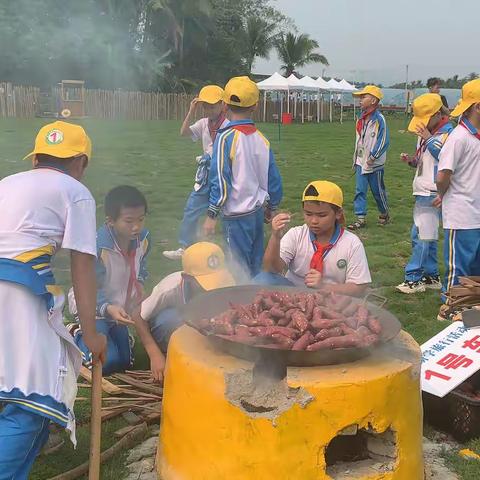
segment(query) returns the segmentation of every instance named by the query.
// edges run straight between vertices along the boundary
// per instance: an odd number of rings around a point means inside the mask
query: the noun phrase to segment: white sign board
[[[480,328],[466,329],[461,321],[451,323],[448,327],[421,346],[422,355],[421,378],[422,390],[442,398],[480,369]]]

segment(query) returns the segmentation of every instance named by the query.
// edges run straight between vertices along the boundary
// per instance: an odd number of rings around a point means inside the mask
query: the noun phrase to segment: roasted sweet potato
[[[314,338],[310,331],[306,331],[292,346],[292,350],[305,350],[307,346],[313,342]]]
[[[360,346],[362,340],[360,336],[355,334],[348,335],[336,337],[331,337],[325,340],[316,342],[311,344],[307,347],[307,351],[316,351],[324,349],[330,349],[347,348],[356,347]]]

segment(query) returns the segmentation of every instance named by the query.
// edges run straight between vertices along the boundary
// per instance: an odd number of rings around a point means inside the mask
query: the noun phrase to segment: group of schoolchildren
[[[168,275],[147,294],[144,285],[151,239],[144,225],[148,210],[146,198],[134,186],[118,186],[105,197],[105,221],[96,234],[95,199],[80,181],[91,160],[91,141],[82,127],[60,121],[42,127],[36,138],[31,170],[0,180],[0,371],[0,402],[5,403],[0,415],[0,478],[27,478],[32,465],[48,437],[50,420],[68,429],[75,440],[73,408],[79,366],[102,361],[104,375],[129,369],[133,362],[133,342],[127,326],[134,325],[149,357],[153,377],[161,382],[170,335],[182,324],[179,308],[200,293],[237,284],[248,276],[249,282],[266,285],[295,285],[361,297],[371,282],[365,248],[353,231],[366,227],[368,189],[372,190],[379,212],[378,224],[384,226],[391,222],[383,176],[390,134],[379,106],[383,94],[378,87],[368,86],[358,93],[362,111],[357,123],[353,166],[356,176],[354,207],[356,219],[346,226],[341,187],[327,180],[314,180],[305,187],[301,196],[304,224],[288,229],[293,215],[277,211],[282,199],[282,181],[270,145],[251,119],[259,99],[258,86],[247,77],[235,77],[223,89],[214,85],[203,88],[182,125],[181,134],[203,142],[203,154],[199,157],[195,185],[186,204],[179,237],[179,249],[163,252],[167,258],[182,260],[182,270]],[[460,275],[480,275],[480,109],[480,79],[465,84],[461,100],[451,116],[462,116],[455,130],[444,114],[441,97],[433,92],[416,98],[409,130],[419,136],[415,155],[402,154],[401,159],[416,169],[413,190],[415,198],[412,232],[412,255],[405,272],[405,282],[396,288],[404,294],[440,287],[437,252],[440,206],[445,234],[446,289],[457,283]],[[68,294],[69,311],[76,321],[65,326],[63,322],[64,295],[55,283],[51,263],[57,250],[70,249],[72,288]],[[219,218],[222,223],[224,249],[207,239],[215,234]],[[200,103],[207,116],[190,125]],[[264,224],[271,224],[271,236],[264,250]]]

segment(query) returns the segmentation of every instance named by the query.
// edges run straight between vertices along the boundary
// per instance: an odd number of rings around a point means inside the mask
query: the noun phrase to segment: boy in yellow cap
[[[92,353],[94,362],[105,360],[106,346],[105,337],[97,333],[95,325],[95,257],[96,253],[95,230],[95,201],[86,187],[80,183],[91,156],[91,141],[82,127],[64,122],[54,122],[41,128],[36,138],[34,151],[27,157],[33,156],[33,170],[9,176],[0,181],[0,334],[0,402],[5,405],[0,414],[0,478],[26,479],[36,457],[48,438],[50,420],[71,431],[71,441],[75,442],[73,405],[76,395],[76,381],[81,363],[81,355],[64,325],[62,312],[64,296],[60,288],[56,286],[51,264],[52,258],[59,249],[69,250],[73,285],[78,301],[79,318],[85,333],[85,342]]]
[[[480,79],[475,79],[465,84],[462,89],[462,96],[458,104],[451,114],[454,117],[461,117],[458,125],[449,136],[440,154],[437,181],[438,193],[441,199],[443,225],[445,233],[444,254],[446,272],[443,287],[444,292],[457,283],[460,276],[480,275],[480,115]]]
[[[150,358],[152,374],[157,381],[162,381],[165,360],[165,355],[170,337],[175,330],[183,324],[178,309],[202,292],[232,286],[236,283],[226,267],[224,254],[220,247],[212,243],[206,242],[199,242],[186,249],[182,258],[183,271],[176,272],[169,275],[157,284],[149,297],[142,302],[141,307],[133,316],[138,334]]]
[[[205,214],[208,207],[208,198],[209,194],[208,183],[208,178],[214,142],[218,131],[228,124],[225,113],[225,106],[223,102],[223,89],[216,85],[208,85],[201,89],[198,97],[192,100],[190,108],[181,128],[181,136],[189,137],[195,142],[202,140],[203,154],[197,157],[197,169],[194,187],[186,203],[180,229],[178,241],[181,247],[176,250],[163,252],[164,256],[172,260],[180,259],[187,247],[198,241],[197,227],[199,219]],[[200,104],[203,108],[204,117],[192,124],[190,124]]]
[[[369,187],[373,195],[380,213],[378,223],[380,225],[386,225],[390,220],[387,198],[387,194],[384,181],[384,168],[386,160],[386,155],[389,145],[389,131],[384,117],[379,110],[379,104],[383,96],[382,90],[374,85],[366,85],[362,91],[352,93],[360,98],[361,115],[356,124],[356,135],[355,150],[353,160],[353,166],[356,176],[356,188],[354,200],[354,213],[358,219],[347,227],[352,230],[356,230],[366,226],[367,204],[367,195]]]
[[[320,288],[341,294],[359,296],[363,294],[371,281],[366,254],[362,243],[356,235],[344,229],[343,200],[342,189],[332,182],[319,180],[311,182],[305,189],[302,197],[304,224],[290,229],[285,233],[286,228],[292,219],[289,213],[280,213],[272,219],[272,233],[264,257],[264,272],[257,276],[255,281],[262,284],[306,286],[312,288]]]
[[[282,198],[282,182],[269,141],[259,132],[251,118],[259,99],[259,91],[257,85],[247,77],[237,77],[230,80],[225,88],[224,101],[227,106],[227,114],[231,121],[225,128],[220,130],[215,142],[210,175],[210,187],[209,206],[203,232],[208,236],[214,233],[218,215],[222,214],[224,237],[231,254],[248,275],[252,277],[260,273],[264,249],[264,221],[270,221],[271,213],[277,208]]]
[[[416,169],[413,185],[413,194],[415,198],[415,204],[413,216],[414,222],[411,230],[412,252],[410,260],[406,266],[404,282],[395,288],[399,291],[407,294],[423,292],[427,289],[441,289],[437,257],[440,210],[436,205],[437,192],[436,177],[438,166],[438,159],[442,148],[453,128],[448,117],[443,115],[443,104],[440,95],[432,93],[427,93],[416,98],[413,103],[413,111],[414,115],[407,129],[418,136],[416,154],[412,157],[405,153],[401,153],[401,159]]]

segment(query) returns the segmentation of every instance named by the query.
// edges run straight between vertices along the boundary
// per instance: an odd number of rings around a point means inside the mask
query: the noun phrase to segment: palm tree
[[[186,30],[186,24],[187,20],[191,20],[195,24],[200,24],[210,17],[212,13],[211,5],[209,0],[149,0],[148,5],[151,10],[165,14],[165,22],[168,27],[167,35],[173,50],[176,54],[180,65],[183,61],[184,53],[184,41]]]
[[[311,63],[319,63],[328,66],[329,64],[325,56],[313,51],[320,46],[317,41],[313,39],[312,40],[308,34],[302,34],[297,36],[291,33],[287,33],[286,35],[281,35],[275,43],[279,58],[283,63],[282,68],[287,76],[295,72],[298,67],[302,67]]]
[[[246,66],[250,74],[256,57],[268,59],[270,51],[275,45],[277,25],[269,22],[259,17],[252,16],[247,19],[245,30],[245,39],[246,51],[245,55],[246,59]]]

